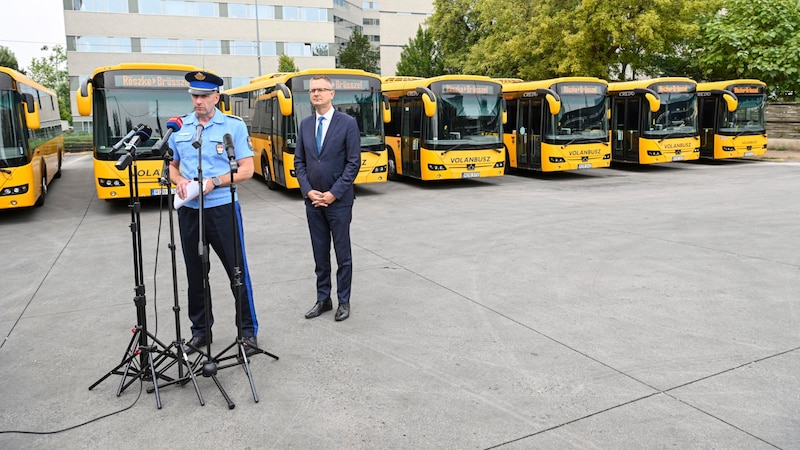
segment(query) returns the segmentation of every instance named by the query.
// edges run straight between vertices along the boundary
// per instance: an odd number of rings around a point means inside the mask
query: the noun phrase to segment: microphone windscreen
[[[173,116],[168,120],[166,124],[167,128],[171,129],[174,131],[179,131],[182,127],[182,121],[181,117],[177,116]]]
[[[149,140],[151,136],[152,132],[152,128],[148,126],[145,125],[139,129],[139,131],[135,134],[139,136],[141,141],[143,142]]]

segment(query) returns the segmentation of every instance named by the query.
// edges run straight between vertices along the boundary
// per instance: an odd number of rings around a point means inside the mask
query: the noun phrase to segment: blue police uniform
[[[258,324],[253,301],[252,288],[245,252],[241,212],[237,193],[232,204],[230,186],[215,188],[203,197],[204,215],[204,226],[206,242],[218,255],[229,276],[233,293],[234,270],[237,265],[241,269],[239,296],[236,314],[237,322],[241,316],[242,337],[256,337],[258,332]],[[209,181],[215,177],[230,179],[230,162],[224,147],[223,136],[228,133],[233,137],[235,160],[254,156],[252,150],[246,125],[238,118],[226,115],[215,107],[215,112],[202,131],[200,152],[192,146],[199,122],[194,112],[183,117],[183,127],[170,136],[169,144],[174,153],[174,161],[179,163],[182,177],[197,183],[198,167],[202,170],[202,176]],[[212,311],[205,312],[204,301],[204,274],[210,270],[210,261],[205,268],[199,252],[199,197],[186,202],[178,209],[179,225],[188,281],[188,312],[192,325],[192,336],[206,336],[206,318],[210,328],[214,321]],[[222,83],[221,78],[206,72],[191,72],[185,77],[190,83],[189,93],[199,95],[214,94]],[[234,231],[238,225],[238,246],[240,259],[237,264],[235,251],[236,247]],[[194,77],[201,77],[206,80],[200,82]]]

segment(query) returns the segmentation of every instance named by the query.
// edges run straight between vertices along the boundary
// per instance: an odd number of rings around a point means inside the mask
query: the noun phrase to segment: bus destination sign
[[[655,91],[658,93],[688,93],[694,91],[695,86],[691,84],[659,84],[655,86]]]
[[[462,84],[446,83],[441,85],[441,94],[457,94],[488,95],[495,95],[495,86],[490,84]]]
[[[114,75],[114,83],[116,87],[135,88],[152,88],[161,89],[188,88],[189,84],[185,79],[183,74],[179,75],[157,74],[127,74],[123,75]]]
[[[328,77],[331,79],[332,87],[334,90],[347,91],[347,90],[354,91],[365,91],[370,89],[370,83],[368,79],[337,78]],[[308,91],[310,84],[310,79],[303,81],[304,89]]]
[[[604,95],[605,93],[603,87],[606,87],[596,84],[569,84],[565,85],[559,85],[558,89],[558,93],[562,95],[575,95],[598,94]]]

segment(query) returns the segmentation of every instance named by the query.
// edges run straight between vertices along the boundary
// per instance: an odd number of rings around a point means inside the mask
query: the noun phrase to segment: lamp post
[[[257,47],[257,52],[258,72],[259,78],[262,74],[261,59],[260,39],[259,26],[258,1],[259,0],[254,0],[255,8],[256,27]]]

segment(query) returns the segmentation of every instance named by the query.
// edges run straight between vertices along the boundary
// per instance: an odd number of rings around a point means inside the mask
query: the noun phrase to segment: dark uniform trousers
[[[315,263],[315,271],[317,278],[317,301],[324,301],[331,300],[331,276],[330,247],[332,238],[338,266],[337,275],[337,293],[339,302],[344,303],[350,300],[352,276],[352,259],[350,241],[350,223],[352,219],[352,204],[341,204],[335,202],[326,207],[314,207],[308,199],[306,199],[306,211]]]
[[[208,259],[209,263],[203,269],[203,263],[199,253],[199,210],[182,206],[178,211],[181,240],[186,265],[188,284],[188,314],[192,324],[191,328],[193,336],[205,336],[206,311],[204,307],[203,276],[210,272],[210,254]],[[236,295],[233,279],[235,266],[234,227],[231,204],[204,209],[206,242],[219,257],[231,281],[231,289],[235,297]],[[239,248],[240,258],[238,266],[241,271],[240,280],[241,284],[239,302],[236,306],[236,315],[237,327],[241,316],[242,336],[257,336],[258,326],[253,301],[251,280],[247,268],[240,207],[237,201],[235,205],[240,239]],[[209,309],[208,313],[209,327],[214,323],[210,300],[211,296],[209,291]]]

